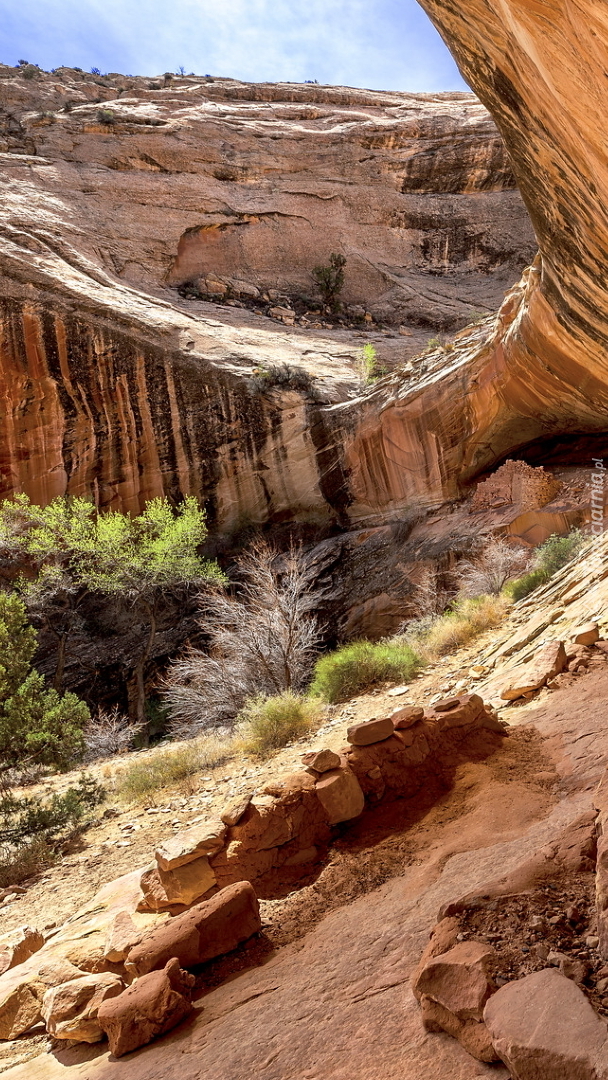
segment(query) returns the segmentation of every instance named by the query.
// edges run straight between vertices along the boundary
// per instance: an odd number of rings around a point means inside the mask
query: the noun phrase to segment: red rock
[[[356,777],[350,768],[346,767],[325,773],[316,784],[316,794],[326,813],[329,823],[333,825],[349,820],[357,816],[363,811],[365,803],[364,794]]]
[[[459,697],[452,697],[450,698],[443,699],[434,703],[433,707],[436,712],[446,712],[460,705],[461,701]]]
[[[600,639],[600,635],[597,623],[589,622],[573,630],[571,635],[573,643],[577,645],[589,646],[594,644]]]
[[[216,878],[207,857],[201,857],[193,861],[169,871],[165,871],[159,868],[159,876],[161,884],[165,891],[169,905],[182,905],[189,906],[201,897],[216,885]]]
[[[261,795],[255,797],[250,803],[238,824],[231,829],[230,836],[231,842],[240,841],[245,849],[260,851],[273,848],[286,843],[293,837],[294,832],[291,818],[282,802],[271,796]]]
[[[175,912],[189,906],[216,885],[216,878],[207,857],[201,857],[192,862],[179,866],[175,870],[163,871],[156,864],[152,864],[142,872],[140,883],[143,896],[136,909],[141,912]]]
[[[437,955],[435,949],[441,940],[448,942],[454,941],[456,928],[454,919],[445,919],[438,926],[425,953],[427,959],[420,964],[413,979],[413,989],[421,1004],[424,1025],[428,1030],[445,1031],[458,1040],[471,1055],[482,1061],[492,1061],[497,1059],[488,1031],[482,1020],[484,1005],[495,988],[489,972],[496,956],[493,948],[480,942],[468,941],[454,944],[447,952]]]
[[[376,718],[363,722],[352,725],[347,729],[347,739],[349,743],[355,746],[365,746],[382,741],[393,735],[394,727],[392,720],[389,716],[385,718]]]
[[[422,719],[424,715],[424,708],[416,706],[406,706],[395,710],[392,714],[390,718],[395,729],[407,729]]]
[[[437,709],[444,703],[438,702],[433,706],[432,717],[440,723],[442,728],[463,727],[468,725],[475,726],[485,714],[483,701],[479,694],[465,694],[456,698],[446,699],[446,703],[451,702],[449,708]]]
[[[485,1024],[481,1021],[471,1020],[461,1020],[439,1003],[423,994],[420,1001],[421,1006],[423,1025],[427,1031],[436,1032],[445,1032],[458,1041],[469,1054],[478,1060],[486,1062],[494,1062],[500,1060],[493,1046],[490,1034]]]
[[[139,944],[131,950],[125,963],[125,968],[131,975],[140,976],[164,966],[171,957],[177,957],[182,967],[192,967],[233,950],[239,944],[258,932],[261,926],[258,902],[250,882],[239,882],[225,888],[209,900],[172,919],[145,935]]]
[[[505,700],[512,700],[538,689],[565,669],[567,665],[566,655],[563,642],[556,640],[545,644],[538,649],[531,661],[514,670],[509,676],[502,688],[500,696]]]
[[[340,766],[340,756],[328,749],[322,749],[324,750],[308,753],[302,756],[302,762],[309,768],[318,773],[323,773]]]
[[[489,970],[496,957],[495,950],[486,944],[474,941],[465,941],[456,944],[446,953],[430,958],[417,976],[414,991],[417,996],[424,994],[438,1002],[460,1020],[474,1019],[478,1021],[482,1020],[484,1007],[494,988]]]
[[[44,946],[44,937],[40,932],[27,926],[23,926],[0,936],[0,975],[22,963]]]
[[[138,979],[120,995],[105,1001],[100,1005],[97,1018],[101,1028],[108,1038],[111,1052],[117,1058],[150,1042],[159,1035],[166,1033],[176,1026],[192,1011],[191,994],[194,977],[181,970],[177,958],[171,958],[161,970],[153,971]]]
[[[189,863],[193,862],[203,856],[212,856],[222,849],[227,829],[225,823],[212,821],[199,824],[188,829],[179,831],[165,841],[156,849],[155,856],[157,864],[161,870],[166,871],[174,870]]]
[[[138,943],[143,933],[136,927],[128,911],[121,911],[116,914],[109,928],[104,947],[103,957],[111,963],[118,963],[124,960],[131,948]]]
[[[419,1001],[423,993],[417,990],[418,978],[430,960],[450,950],[456,943],[460,925],[458,919],[454,917],[445,917],[432,930],[429,941],[411,978],[412,990]]]
[[[245,813],[253,796],[253,792],[235,797],[224,809],[221,815],[221,819],[223,823],[230,827],[236,825],[241,819]]]
[[[97,1042],[103,1038],[103,1032],[98,1020],[98,1012],[103,1002],[121,994],[124,988],[122,980],[118,975],[108,972],[103,973],[90,974],[50,989],[44,995],[41,1012],[49,1034],[56,1038],[91,1043]]]
[[[604,1080],[608,1075],[608,1029],[605,1023],[594,1011],[589,1001],[575,983],[553,968],[548,968],[507,984],[491,997],[484,1009],[484,1021],[491,1035],[495,1050],[510,1070],[513,1080]]]

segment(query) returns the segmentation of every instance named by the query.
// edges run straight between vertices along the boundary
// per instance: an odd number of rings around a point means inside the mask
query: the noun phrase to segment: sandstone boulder
[[[216,885],[216,879],[207,857],[200,857],[195,860],[184,865],[179,865],[176,869],[165,871],[159,868],[159,877],[166,894],[169,904],[189,906],[206,893]]]
[[[414,989],[417,996],[424,994],[436,1001],[461,1020],[473,1019],[478,1021],[482,1019],[484,1007],[494,988],[490,973],[491,964],[497,955],[491,946],[476,941],[465,941],[455,944],[448,952],[429,959],[418,975]]]
[[[0,975],[22,963],[44,946],[44,938],[41,932],[26,926],[8,932],[0,937]]]
[[[201,857],[192,862],[179,866],[175,870],[163,871],[156,864],[152,864],[143,871],[140,878],[142,897],[136,910],[144,912],[173,912],[189,906],[216,885],[216,879],[207,857]]]
[[[334,825],[358,816],[364,809],[365,801],[364,794],[356,777],[350,768],[346,767],[325,773],[315,785],[318,798],[324,809],[330,824]]]
[[[390,718],[395,730],[404,730],[409,728],[419,722],[424,717],[424,708],[417,706],[404,706],[393,711]]]
[[[221,821],[229,827],[236,825],[241,819],[245,813],[250,803],[254,793],[252,792],[236,796],[224,809],[221,815]]]
[[[492,947],[474,940],[454,944],[446,953],[430,956],[417,970],[413,984],[414,993],[420,1000],[424,1026],[429,1031],[445,1031],[460,1042],[468,1052],[479,1060],[490,1062],[497,1059],[488,1031],[482,1019],[485,1004],[495,988],[489,972],[496,955]],[[437,940],[453,940],[455,931],[454,920],[446,919],[436,929]]]
[[[116,914],[109,927],[104,948],[104,958],[111,963],[119,963],[123,961],[132,947],[139,942],[143,932],[136,927],[130,914],[126,911],[121,911]]]
[[[596,1013],[582,991],[572,981],[553,968],[531,974],[520,980],[508,983],[489,999],[484,1009],[484,1020],[498,1055],[510,1070],[513,1080],[605,1080],[608,1075],[608,1027]]]
[[[589,622],[572,630],[572,640],[575,645],[589,646],[594,644],[601,638],[597,624],[593,622]]]
[[[293,838],[293,827],[290,817],[281,801],[269,795],[259,795],[251,800],[243,816],[231,831],[231,842],[241,842],[247,850],[264,851],[286,843]]]
[[[20,967],[9,971],[0,978],[0,1039],[7,1040],[13,1039],[27,1031],[42,1018],[42,1002],[44,995],[49,988],[81,977],[84,973],[66,960],[40,956],[42,960],[23,974]]]
[[[347,730],[347,739],[350,744],[356,746],[365,746],[382,741],[393,735],[394,729],[393,720],[389,717],[384,718],[374,718],[368,721],[361,722],[350,726]]]
[[[250,882],[239,882],[225,888],[209,900],[174,918],[148,933],[130,952],[125,963],[126,970],[133,976],[140,976],[161,968],[173,957],[177,957],[182,967],[189,968],[231,951],[261,929],[261,923],[258,902]]]
[[[483,699],[477,694],[465,694],[435,703],[432,709],[432,716],[441,723],[442,728],[463,727],[470,725],[475,727],[485,715]]]
[[[191,996],[194,977],[181,970],[177,959],[171,958],[161,970],[151,972],[138,979],[120,995],[103,1002],[98,1010],[98,1023],[108,1038],[111,1052],[115,1057],[119,1057],[148,1043],[156,1037],[169,1031],[182,1021],[192,1010]]]
[[[452,697],[436,701],[433,707],[436,712],[446,712],[460,705],[460,697]]]
[[[470,1019],[465,1021],[461,1020],[439,1003],[426,995],[422,995],[420,1003],[422,1014],[422,1019],[425,1030],[438,1033],[445,1032],[458,1041],[469,1054],[478,1060],[489,1063],[499,1060],[498,1056],[493,1046],[489,1031],[483,1022]]]
[[[429,961],[434,958],[450,951],[457,942],[457,935],[459,931],[459,922],[457,918],[452,916],[441,919],[431,932],[429,941],[411,978],[411,987],[416,997],[419,1001],[423,993],[417,990],[419,977]]]
[[[302,761],[304,765],[318,773],[323,773],[336,768],[340,767],[340,756],[327,748],[319,751],[308,753],[302,756]]]
[[[500,695],[503,700],[513,700],[537,689],[544,685],[567,667],[567,660],[563,642],[555,640],[547,643],[538,649],[532,660],[513,671],[502,688]]]
[[[44,995],[41,1011],[48,1033],[58,1039],[66,1039],[90,1043],[100,1041],[104,1035],[98,1021],[98,1011],[102,1003],[108,999],[117,997],[124,990],[124,984],[117,974],[107,973],[91,974],[51,988]]]
[[[227,829],[224,822],[209,822],[200,824],[179,832],[166,840],[156,849],[155,856],[157,864],[161,870],[166,871],[174,870],[189,863],[193,862],[203,856],[210,856],[215,854],[223,848]]]

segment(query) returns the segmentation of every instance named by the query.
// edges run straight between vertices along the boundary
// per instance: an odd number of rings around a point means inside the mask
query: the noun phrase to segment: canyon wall
[[[567,29],[565,9],[555,3],[542,26],[550,32],[542,44],[536,15],[513,5],[507,28],[502,5],[486,21],[476,0],[465,6],[428,1],[427,6],[503,131],[543,252],[507,294],[498,312],[460,331],[455,329],[515,278],[534,247],[503,149],[486,111],[471,94],[404,95],[300,85],[248,86],[227,80],[102,79],[64,71],[26,81],[13,69],[3,68],[4,148],[0,154],[1,341],[4,419],[0,433],[1,495],[23,488],[41,501],[63,492],[93,492],[101,505],[137,510],[150,495],[195,493],[205,502],[214,535],[233,534],[250,525],[307,522],[322,529],[383,530],[463,497],[472,481],[508,455],[555,436],[603,436],[608,402],[604,314],[604,192],[599,119],[584,103],[599,69],[592,48],[576,94],[576,59],[585,44]],[[346,280],[350,303],[363,298],[376,317],[374,341],[390,343],[401,364],[371,387],[360,386],[355,356],[371,330],[288,328],[254,312],[184,299],[171,286],[205,272],[239,272],[260,288],[304,289],[311,265],[335,247],[339,236],[354,273]],[[412,357],[408,334],[418,325],[452,326],[454,338]],[[463,244],[449,230],[465,222]],[[444,548],[452,527],[444,512]],[[551,78],[539,56],[551,57]],[[576,124],[589,142],[577,144]]]
[[[503,143],[486,111],[471,93],[416,95],[297,84],[241,84],[233,80],[175,79],[168,85],[146,79],[100,78],[66,69],[28,81],[0,65],[0,149],[4,174],[60,199],[68,209],[79,248],[111,274],[144,289],[182,283],[210,273],[237,276],[260,288],[315,295],[310,271],[336,250],[347,257],[345,301],[367,307],[378,319],[436,328],[464,325],[475,313],[492,311],[536,249]]]
[[[520,395],[521,411],[533,425],[536,414],[539,435],[562,431],[595,431],[606,428],[608,313],[605,285],[608,262],[608,184],[604,132],[607,99],[606,60],[608,53],[608,27],[603,6],[586,0],[553,0],[540,6],[516,0],[420,0],[445,39],[466,78],[492,114],[508,146],[521,193],[528,208],[542,253],[513,314],[493,343],[492,356]]]
[[[251,524],[305,521],[333,528],[406,506],[414,494],[426,506],[451,495],[459,487],[457,474],[446,480],[434,449],[441,434],[403,427],[399,412],[390,414],[386,435],[377,432],[377,420],[387,404],[386,389],[362,400],[355,358],[368,332],[337,328],[329,334],[284,327],[256,313],[182,299],[172,286],[203,273],[238,273],[256,286],[311,290],[310,268],[336,248],[347,255],[346,299],[363,302],[376,318],[401,323],[402,334],[376,328],[376,338],[390,346],[397,361],[413,352],[407,327],[459,325],[495,303],[536,248],[503,145],[486,111],[471,94],[407,95],[305,85],[251,86],[229,80],[100,78],[68,69],[27,79],[13,68],[0,68],[3,115],[0,157],[0,377],[4,418],[0,432],[0,496],[22,489],[42,503],[61,493],[92,493],[100,506],[137,510],[153,495],[194,493],[204,501],[215,534],[231,534]],[[399,378],[399,393],[418,382],[426,363]],[[267,375],[287,369],[289,385]]]

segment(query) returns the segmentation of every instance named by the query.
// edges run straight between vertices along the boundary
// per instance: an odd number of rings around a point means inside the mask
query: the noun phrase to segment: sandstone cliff
[[[206,502],[213,530],[230,533],[249,523],[313,520],[316,524],[341,523],[408,503],[413,484],[392,481],[392,427],[374,465],[384,476],[370,499],[369,437],[383,440],[376,422],[387,392],[366,405],[341,403],[358,392],[352,362],[363,338],[347,331],[303,333],[233,309],[183,301],[167,286],[205,271],[238,273],[263,287],[310,288],[309,268],[336,246],[348,254],[347,300],[362,301],[379,317],[436,327],[466,321],[480,308],[492,307],[534,247],[501,142],[485,111],[471,95],[403,95],[310,86],[248,86],[230,81],[181,80],[171,85],[118,77],[102,79],[67,70],[28,81],[4,67],[1,80],[5,136],[0,162],[4,197],[1,221],[2,375],[5,416],[0,445],[1,495],[22,487],[42,502],[63,491],[93,493],[101,505],[135,509],[154,494],[193,492]],[[404,439],[415,439],[413,488],[431,503],[445,496],[428,437],[413,430]],[[255,382],[255,371],[287,363],[312,375],[314,394]],[[407,335],[391,341],[396,359],[413,351]],[[405,446],[398,418],[398,473]]]

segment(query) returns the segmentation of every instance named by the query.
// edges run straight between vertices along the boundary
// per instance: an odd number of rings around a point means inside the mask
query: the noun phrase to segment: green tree
[[[78,555],[89,547],[94,531],[95,506],[84,498],[57,498],[44,508],[31,503],[26,495],[20,494],[0,505],[0,551],[12,561],[28,567],[29,572],[18,579],[18,586],[29,611],[57,641],[57,655],[54,686],[57,691],[62,692],[69,637],[84,625],[81,609],[88,592],[79,572]]]
[[[175,511],[165,498],[151,500],[140,515],[133,517],[117,511],[98,513],[90,501],[80,498],[56,498],[45,509],[31,504],[27,496],[21,495],[0,505],[0,553],[11,563],[29,562],[30,577],[23,575],[18,583],[29,608],[58,639],[58,656],[54,688],[62,688],[69,636],[82,625],[81,609],[84,600],[91,592],[114,597],[119,603],[135,611],[145,625],[143,646],[135,661],[129,688],[129,714],[142,725],[144,718],[146,668],[155,643],[159,605],[169,589],[225,580],[216,563],[202,559],[197,552],[207,535],[204,512],[193,497],[188,497]]]
[[[36,632],[28,622],[24,604],[16,594],[0,593],[0,773],[24,763],[38,763],[64,768],[84,750],[83,730],[90,716],[87,706],[71,693],[60,696],[55,689],[47,689],[43,677],[30,666],[38,642]]]
[[[331,253],[328,265],[318,265],[312,270],[311,275],[316,284],[325,305],[335,312],[340,309],[339,295],[344,287],[346,258],[342,254]]]
[[[223,582],[224,577],[216,563],[202,559],[197,550],[207,535],[204,512],[193,497],[188,497],[175,511],[165,498],[157,498],[148,503],[141,515],[133,518],[114,511],[96,516],[93,530],[78,558],[78,577],[89,589],[116,598],[122,603],[138,610],[148,628],[142,650],[136,660],[130,688],[129,714],[137,723],[144,724],[145,686],[145,672],[155,641],[159,606],[167,590],[185,585],[198,586],[210,581]]]

